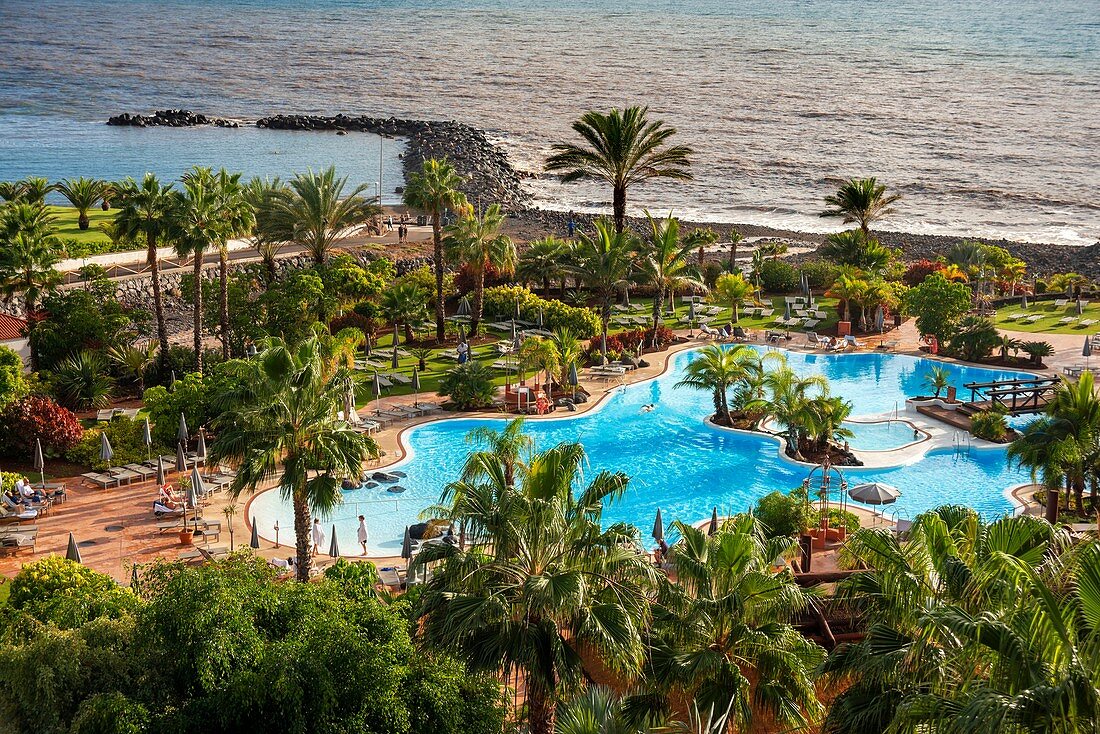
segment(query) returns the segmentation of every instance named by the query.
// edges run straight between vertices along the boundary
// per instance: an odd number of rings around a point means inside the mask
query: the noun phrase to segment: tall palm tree
[[[162,185],[154,174],[146,173],[139,185],[133,178],[126,179],[116,189],[119,207],[114,219],[115,225],[122,235],[135,242],[142,241],[146,247],[146,263],[149,264],[161,368],[166,365],[169,347],[158,253],[158,247],[173,240],[180,202],[178,193],[174,191],[171,184]]]
[[[695,243],[681,240],[679,220],[670,215],[663,219],[656,219],[646,210],[649,227],[646,237],[641,243],[636,264],[639,279],[655,288],[652,319],[653,342],[656,347],[657,331],[667,296],[682,288],[706,289],[694,261]]]
[[[62,194],[78,212],[78,229],[87,230],[91,224],[88,215],[89,210],[105,200],[110,190],[109,184],[103,180],[82,177],[74,179],[66,179],[55,185],[56,190]]]
[[[363,461],[379,454],[372,439],[355,431],[337,416],[352,385],[352,374],[344,367],[328,371],[318,340],[313,336],[293,348],[274,338],[259,356],[240,367],[247,372],[239,386],[219,399],[225,410],[215,421],[216,437],[209,451],[210,462],[232,462],[238,469],[229,490],[233,498],[275,482],[282,496],[293,504],[298,581],[308,582],[312,563],[310,548],[312,514],[328,514],[340,502],[342,478],[360,474]]]
[[[243,236],[251,232],[255,224],[255,210],[245,187],[241,182],[241,172],[231,173],[222,168],[214,175],[212,184],[215,188],[221,224],[218,228],[219,237],[215,243],[219,257],[219,312],[223,359],[228,359],[230,355],[228,247],[230,238]]]
[[[443,215],[448,210],[463,212],[469,207],[465,194],[460,191],[463,181],[452,166],[444,160],[431,158],[424,161],[420,171],[412,173],[408,178],[403,195],[403,202],[410,208],[424,212],[430,216],[433,230],[433,264],[436,286],[434,302],[436,322],[436,340],[441,343],[445,337],[445,321],[443,283],[444,277],[444,260],[442,226]]]
[[[622,473],[599,472],[582,491],[576,491],[585,457],[580,444],[562,444],[531,458],[516,485],[505,484],[503,465],[497,464],[480,482],[457,482],[446,489],[439,515],[463,525],[476,544],[470,551],[449,545],[425,546],[413,561],[412,572],[424,564],[440,562],[425,588],[421,607],[423,636],[432,644],[452,651],[473,669],[508,675],[522,673],[526,688],[531,733],[548,734],[553,731],[557,704],[562,694],[577,690],[581,686],[584,655],[597,655],[606,667],[627,675],[637,673],[644,657],[642,635],[649,613],[648,597],[656,573],[636,546],[637,529],[619,523],[603,528],[603,509],[625,493],[629,479]]]
[[[841,273],[827,291],[826,295],[840,300],[843,306],[841,321],[850,321],[851,311],[851,303],[861,295],[866,289],[866,281],[848,274]]]
[[[584,141],[583,145],[560,143],[553,146],[554,153],[546,162],[546,171],[563,171],[562,182],[591,179],[605,182],[612,187],[614,231],[622,232],[625,227],[627,192],[631,185],[657,178],[691,180],[690,170],[692,149],[683,145],[667,145],[676,130],[660,121],[649,121],[647,107],[632,106],[623,110],[613,109],[606,114],[594,111],[587,112],[571,126]]]
[[[897,194],[886,195],[886,185],[878,184],[875,178],[852,179],[843,184],[834,195],[826,196],[825,201],[831,208],[821,212],[820,217],[842,217],[844,223],[857,223],[865,240],[870,239],[870,225],[895,211],[892,206],[902,197]]]
[[[0,182],[0,198],[10,203],[22,203],[36,205],[44,205],[46,196],[55,189],[55,185],[50,183],[48,179],[41,177],[28,177],[18,181],[8,181]]]
[[[731,419],[731,413],[729,399],[729,390],[739,382],[754,376],[763,376],[763,365],[759,352],[745,345],[737,345],[727,349],[719,345],[710,345],[696,352],[686,368],[684,377],[677,383],[676,387],[687,387],[712,393],[716,415],[719,420],[729,424]]]
[[[276,281],[276,258],[284,243],[282,240],[275,238],[270,223],[276,200],[286,195],[287,187],[277,176],[272,179],[255,177],[249,180],[245,186],[244,195],[254,212],[256,220],[250,243],[260,257],[264,267],[267,281],[265,285],[269,287]]]
[[[448,228],[447,236],[443,244],[448,258],[466,267],[474,280],[474,299],[470,321],[470,337],[476,337],[483,312],[486,270],[491,266],[503,275],[511,275],[515,270],[517,257],[515,245],[509,237],[501,232],[504,215],[499,205],[493,204],[480,217],[473,211],[465,212],[454,225]]]
[[[529,367],[537,372],[541,370],[545,373],[548,394],[552,387],[553,377],[561,371],[562,362],[561,355],[554,340],[540,337],[531,337],[524,340],[518,354],[518,362],[522,373]]]
[[[28,335],[32,371],[38,369],[38,353],[34,333],[38,319],[37,306],[43,294],[53,290],[61,280],[61,274],[54,268],[60,258],[60,245],[55,236],[54,219],[42,204],[16,203],[0,208],[0,293],[9,299],[18,294],[22,295]]]
[[[516,270],[516,276],[521,282],[541,284],[543,296],[548,296],[550,291],[550,280],[560,277],[565,260],[567,245],[563,240],[551,236],[541,239],[532,241],[519,258]]]
[[[606,343],[612,303],[617,292],[628,283],[634,272],[633,252],[635,248],[633,235],[615,230],[604,220],[596,220],[594,224],[594,233],[581,233],[575,252],[576,263],[568,269],[592,291],[600,305],[601,329],[601,357],[606,361]]]
[[[289,243],[301,247],[318,264],[323,264],[336,243],[350,235],[354,229],[382,213],[378,205],[362,196],[369,186],[362,184],[346,192],[348,177],[338,178],[334,167],[330,166],[319,172],[310,171],[297,174],[283,188],[273,189],[269,207],[261,218],[263,226],[258,235],[271,242]]]
[[[716,302],[728,306],[731,310],[733,323],[739,322],[739,307],[743,300],[753,293],[753,286],[739,273],[724,273],[717,278],[712,296]]]
[[[736,230],[731,230],[728,235],[730,239],[730,251],[727,270],[731,273],[738,273],[740,271],[736,263],[737,257],[737,249],[739,244],[744,238],[742,234]]]
[[[668,697],[686,696],[704,708],[729,713],[729,724],[737,731],[754,731],[754,714],[764,713],[780,724],[795,730],[813,723],[823,712],[814,687],[815,668],[824,660],[824,651],[801,635],[790,621],[810,604],[810,596],[797,585],[791,573],[775,573],[770,569],[776,559],[789,555],[796,545],[792,537],[768,538],[753,517],[741,514],[725,522],[713,536],[681,522],[673,523],[682,539],[669,550],[668,559],[676,571],[677,582],[661,584],[650,643],[650,673],[656,688]]]

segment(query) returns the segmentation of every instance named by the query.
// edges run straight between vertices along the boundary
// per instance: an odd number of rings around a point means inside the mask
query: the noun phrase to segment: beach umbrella
[[[513,338],[513,342],[512,346],[514,351],[518,352],[522,346],[522,334],[514,334]]]
[[[658,508],[652,532],[652,537],[659,543],[664,538],[662,514],[660,508]]]
[[[901,496],[901,492],[897,488],[887,484],[876,482],[871,482],[850,487],[848,494],[851,499],[866,504],[879,505],[890,504],[894,502]]]
[[[370,335],[367,335],[364,344],[364,353],[366,357],[370,357],[372,353],[372,341]]]
[[[517,339],[516,320],[513,318],[511,321],[511,338],[514,343]]]
[[[186,445],[189,441],[190,437],[186,420],[184,413],[181,412],[177,436],[177,441]]]
[[[399,361],[398,348],[399,335],[398,326],[395,322],[394,326],[393,343],[393,349],[391,361],[391,368],[397,370]]]
[[[708,530],[708,535],[712,535],[716,533],[718,529],[718,518],[717,507],[715,506],[712,512],[712,518],[711,518]]]
[[[689,322],[693,322],[697,319],[696,307],[696,303],[693,297],[689,304],[688,318]]]
[[[601,364],[606,364],[607,362],[606,354],[607,350],[607,337],[606,332],[601,332]]]
[[[163,486],[167,483],[166,478],[166,474],[162,456],[158,455],[157,470],[157,480],[158,486]]]
[[[462,343],[466,341],[466,337],[464,325],[463,323],[459,322],[458,327],[458,342]]]
[[[1082,352],[1082,356],[1086,358],[1086,370],[1088,367],[1088,361],[1091,356],[1092,350],[1092,342],[1091,337],[1086,336],[1084,342]]]
[[[335,522],[332,527],[332,533],[329,554],[331,558],[339,558],[340,554],[336,532]]]
[[[195,519],[198,520],[198,499],[206,494],[204,483],[196,465],[192,468],[191,479],[191,487],[189,493],[189,500],[195,512]]]
[[[412,386],[414,390],[414,406],[418,405],[418,398],[421,386],[418,369],[414,365],[412,375]]]
[[[1083,315],[1084,306],[1083,302],[1080,298],[1076,298],[1076,309],[1078,317]]]
[[[884,323],[884,311],[881,305],[878,305],[875,311],[874,319],[875,329],[881,333],[883,331]]]
[[[100,460],[109,463],[112,459],[114,454],[113,449],[105,431],[101,435]]]
[[[139,585],[139,580],[136,563],[132,568],[130,584],[130,588],[133,590],[137,590]]]
[[[355,386],[353,381],[349,381],[345,396],[345,420],[352,425],[358,425],[360,422],[360,417],[357,412],[355,404]]]
[[[543,307],[540,305],[538,310],[537,325],[539,329],[542,329],[544,325],[544,316]]]
[[[170,378],[168,386],[169,392],[174,392],[175,387],[176,383],[176,374],[173,369],[170,374]]]
[[[469,317],[471,314],[471,307],[468,298],[464,296],[460,299],[456,315],[462,317]]]
[[[143,442],[147,449],[147,458],[149,457],[152,444],[151,428],[150,423],[148,418],[145,418],[143,428]]]
[[[408,562],[412,557],[412,541],[410,531],[408,526],[405,527],[400,556]]]
[[[255,516],[253,516],[252,521],[252,529],[250,541],[250,547],[254,549],[259,549],[260,545],[258,531],[258,525],[257,527]]]
[[[36,437],[35,444],[34,465],[34,469],[40,472],[41,476],[41,481],[44,487],[45,482],[44,477],[44,459],[42,447],[40,439]]]
[[[1021,298],[1021,308],[1025,310],[1029,308],[1027,295],[1024,293]]]
[[[812,288],[808,288],[808,305],[813,307],[814,303],[814,298],[812,290]]]
[[[181,473],[186,471],[187,462],[185,453],[182,442],[177,444],[176,467],[176,471]]]
[[[200,429],[198,437],[197,454],[197,458],[205,459],[207,454],[206,442],[205,441],[204,432]]]
[[[382,395],[382,390],[380,378],[378,373],[376,370],[373,377],[375,400],[380,402]]]
[[[72,532],[69,533],[68,544],[65,559],[78,563],[82,563],[81,555],[75,538]]]
[[[575,401],[576,392],[576,388],[579,382],[576,363],[571,363],[568,378],[568,383],[573,387],[572,392],[573,398]]]
[[[791,307],[789,301],[785,306],[784,316],[784,320],[789,321],[791,317]]]

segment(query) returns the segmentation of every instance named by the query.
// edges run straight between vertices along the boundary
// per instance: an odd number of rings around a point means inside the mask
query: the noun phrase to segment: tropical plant
[[[223,359],[228,359],[230,355],[228,244],[229,239],[242,236],[251,232],[255,224],[255,214],[253,206],[241,181],[241,172],[231,173],[222,168],[213,176],[212,184],[215,189],[220,224],[217,229],[218,237],[214,242],[219,254],[219,316]]]
[[[72,411],[60,406],[50,398],[36,395],[28,395],[8,405],[0,416],[0,453],[26,457],[35,447],[35,439],[41,440],[47,455],[58,455],[70,449],[79,442],[84,432],[80,422]]]
[[[1007,334],[999,335],[1000,340],[998,346],[1000,350],[1002,359],[1007,360],[1011,351],[1013,357],[1019,352],[1022,347],[1023,342]]]
[[[574,331],[567,326],[560,326],[554,329],[552,339],[560,359],[560,371],[558,375],[558,381],[563,384],[567,382],[571,370],[578,365],[583,352],[583,344]]]
[[[61,281],[61,273],[54,268],[60,258],[60,246],[55,236],[54,219],[41,204],[16,203],[5,206],[0,212],[0,293],[9,299],[19,293],[23,299],[28,339],[31,343],[31,370],[38,370],[38,351],[33,335],[38,322],[37,307],[42,296],[55,288]]]
[[[583,693],[559,705],[555,721],[555,734],[668,734],[677,730],[664,717],[637,711],[634,698],[617,696],[612,690],[598,686],[591,686]],[[715,734],[724,730],[723,726],[709,731]],[[684,734],[689,731],[684,727]]]
[[[546,162],[546,171],[561,172],[564,183],[588,179],[602,181],[611,186],[614,228],[617,233],[624,232],[628,187],[656,178],[690,180],[691,150],[688,146],[667,144],[677,130],[659,121],[649,122],[647,107],[633,106],[623,110],[613,109],[607,114],[590,110],[572,125],[573,129],[584,141],[583,145],[560,143],[553,145],[553,153]]]
[[[111,347],[107,349],[107,356],[117,367],[132,377],[137,386],[139,395],[144,394],[145,384],[145,376],[150,368],[155,364],[157,358],[158,350],[156,342],[149,342],[144,348],[130,344]]]
[[[979,316],[971,315],[965,317],[958,323],[956,332],[951,336],[948,344],[950,351],[969,361],[977,361],[990,355],[994,349],[1001,343],[1001,338],[994,324],[990,319]]]
[[[29,385],[24,373],[24,364],[19,354],[11,348],[0,345],[0,412],[12,403],[26,396],[29,392]]]
[[[1053,347],[1049,342],[1041,341],[1025,341],[1021,343],[1020,350],[1029,355],[1033,365],[1038,367],[1042,365],[1042,359],[1053,355],[1054,351]]]
[[[794,291],[798,286],[799,280],[798,275],[793,266],[786,262],[775,258],[769,258],[762,262],[759,273],[759,281],[764,291],[774,293],[788,293]]]
[[[518,280],[522,283],[541,284],[543,296],[550,296],[550,283],[552,279],[562,278],[563,269],[569,252],[569,245],[564,241],[554,237],[545,237],[531,242],[519,258],[515,273]]]
[[[705,289],[693,260],[695,244],[687,240],[681,240],[679,221],[671,215],[663,219],[656,219],[646,210],[646,215],[649,226],[644,240],[640,243],[636,266],[638,279],[654,288],[653,313],[653,344],[656,348],[656,337],[666,299],[670,294],[673,298],[677,290],[684,288]]]
[[[617,292],[627,284],[634,271],[633,254],[635,249],[633,237],[627,233],[617,231],[605,220],[595,220],[593,234],[582,233],[575,251],[577,262],[570,269],[593,293],[600,306],[601,331],[602,341],[606,342],[611,313],[612,302]],[[606,347],[600,352],[606,362]]]
[[[845,224],[857,223],[865,241],[870,239],[870,224],[894,212],[892,205],[901,198],[899,194],[886,195],[886,185],[877,184],[876,178],[872,178],[852,179],[844,183],[838,190],[836,194],[825,197],[825,201],[831,208],[821,212],[820,217],[841,217]]]
[[[88,211],[106,199],[111,188],[107,182],[102,180],[82,177],[74,179],[65,179],[56,185],[56,190],[64,196],[77,211],[78,215],[78,229],[83,230],[89,229],[90,223]]]
[[[796,460],[803,460],[803,449],[807,447],[807,439],[812,436],[815,400],[828,398],[829,383],[823,375],[800,376],[788,366],[784,365],[764,375],[763,382],[767,395],[756,402],[756,406],[775,421],[780,429],[775,434],[786,438],[789,451]]]
[[[730,425],[731,413],[729,399],[729,390],[739,382],[754,377],[763,378],[763,365],[759,352],[745,345],[736,345],[728,349],[718,345],[710,345],[693,354],[691,360],[686,367],[684,376],[675,387],[687,387],[712,393],[717,421]]]
[[[147,173],[139,184],[132,178],[125,179],[117,190],[119,207],[114,219],[115,226],[124,237],[134,241],[143,241],[146,247],[146,261],[149,266],[160,356],[162,370],[166,364],[169,346],[158,254],[158,247],[172,242],[176,234],[175,227],[180,198],[170,185],[162,185],[154,174]]]
[[[551,734],[559,699],[582,685],[582,655],[598,655],[603,666],[622,673],[638,673],[644,654],[642,635],[649,613],[648,593],[654,584],[654,570],[637,547],[637,530],[621,523],[603,527],[603,509],[625,493],[629,479],[622,473],[600,472],[579,492],[575,490],[586,455],[579,444],[562,444],[530,458],[512,486],[506,483],[504,461],[484,467],[484,478],[448,485],[435,514],[463,526],[475,544],[469,550],[446,544],[425,546],[412,562],[413,570],[430,563],[437,564],[424,592],[422,604],[422,633],[430,644],[452,651],[473,670],[506,675],[522,673],[526,686],[530,728],[533,734]]]
[[[438,386],[438,395],[448,397],[458,410],[469,410],[487,407],[491,405],[497,389],[493,382],[495,375],[489,367],[477,361],[470,361],[465,364],[457,366],[449,370],[440,378]]]
[[[475,428],[468,432],[465,437],[466,443],[479,447],[477,451],[471,451],[464,464],[461,479],[464,483],[474,483],[491,478],[498,469],[502,474],[501,478],[505,486],[510,487],[515,486],[516,479],[526,470],[527,461],[534,446],[534,439],[530,434],[524,433],[524,418],[520,416],[509,421],[503,430],[497,431],[486,426]]]
[[[361,474],[362,462],[379,454],[373,439],[357,432],[337,416],[353,383],[352,374],[345,368],[327,369],[319,341],[312,337],[293,347],[273,338],[257,358],[240,364],[246,379],[219,399],[225,410],[213,423],[217,435],[209,451],[209,462],[231,461],[238,469],[228,491],[235,500],[245,491],[252,492],[274,481],[281,495],[293,505],[298,580],[305,582],[310,579],[311,514],[329,514],[340,501],[341,479]]]
[[[718,277],[711,295],[713,300],[731,309],[733,322],[739,322],[739,307],[742,302],[753,293],[753,287],[744,277],[741,273],[725,273]]]
[[[524,339],[518,354],[518,362],[522,371],[532,367],[535,371],[542,370],[545,374],[547,389],[552,387],[554,376],[560,373],[562,364],[561,355],[554,340],[535,336]]]
[[[987,410],[978,412],[971,416],[970,433],[976,437],[993,442],[1000,442],[1004,440],[1009,430],[1005,413],[998,410]]]
[[[878,274],[884,272],[894,256],[893,251],[882,245],[878,240],[868,239],[862,231],[854,229],[828,235],[825,243],[819,250],[819,254],[841,265],[851,265],[867,273]]]
[[[39,206],[44,205],[46,196],[56,188],[47,178],[31,176],[18,181],[0,182],[0,198],[10,203],[15,204],[21,203]]]
[[[736,263],[737,259],[737,249],[740,242],[745,238],[738,230],[730,230],[728,235],[730,242],[730,250],[727,268],[728,272],[733,273],[740,273],[741,271]]]
[[[810,450],[818,455],[827,450],[829,443],[839,443],[853,436],[853,432],[844,426],[844,422],[851,414],[853,406],[850,402],[836,396],[820,396],[807,403],[805,418],[805,424]]]
[[[970,291],[964,284],[951,282],[940,273],[933,273],[922,282],[908,291],[903,300],[903,308],[905,312],[915,317],[917,327],[921,334],[934,335],[940,343],[946,342],[954,330],[956,322],[970,309]]]
[[[322,264],[339,241],[349,236],[354,229],[380,214],[380,207],[361,195],[368,189],[368,184],[362,184],[346,192],[348,177],[337,178],[335,167],[331,166],[318,172],[297,173],[284,187],[272,188],[267,198],[264,212],[259,219],[261,225],[257,230],[257,235],[267,241],[293,244],[302,247],[315,263]]]
[[[1048,292],[1064,292],[1071,295],[1075,288],[1079,288],[1087,285],[1088,279],[1079,274],[1071,272],[1056,274],[1050,277],[1047,283],[1047,288]]]
[[[676,572],[676,583],[662,584],[655,611],[648,669],[658,688],[669,697],[680,695],[693,699],[700,708],[729,713],[729,723],[738,731],[754,731],[755,716],[762,713],[782,726],[798,729],[816,721],[823,711],[814,687],[815,668],[824,660],[824,651],[799,633],[792,624],[793,618],[810,605],[810,596],[798,586],[790,572],[774,573],[771,567],[796,547],[791,537],[768,537],[753,517],[740,514],[722,524],[712,536],[683,522],[673,524],[682,539],[669,550],[668,558]]]
[[[483,311],[486,271],[491,268],[501,275],[511,275],[515,270],[517,258],[515,245],[509,237],[501,233],[504,220],[504,215],[499,205],[493,203],[480,217],[473,211],[465,212],[453,226],[449,227],[443,244],[446,255],[453,261],[467,268],[474,280],[474,299],[470,321],[470,336],[476,338]]]
[[[420,170],[409,175],[403,195],[403,202],[410,208],[424,212],[430,216],[433,230],[433,267],[435,278],[434,306],[436,322],[436,341],[442,343],[445,337],[444,288],[443,216],[446,211],[464,212],[469,206],[466,196],[460,191],[463,181],[452,165],[445,160],[425,159]]]
[[[932,365],[924,375],[922,381],[924,386],[934,391],[934,397],[939,398],[942,391],[947,389],[950,385],[951,377],[951,373],[946,367],[938,365]]]
[[[420,322],[427,316],[426,303],[426,294],[413,282],[395,281],[383,292],[379,303],[382,314],[394,325],[404,327],[406,341],[410,341],[412,337],[412,325]]]
[[[270,179],[255,177],[249,180],[244,187],[243,195],[255,214],[255,221],[250,244],[261,258],[268,287],[275,282],[277,274],[276,259],[284,243],[279,237],[278,227],[273,227],[271,223],[276,206],[276,199],[288,196],[288,187],[277,176]]]
[[[841,321],[850,322],[851,318],[851,304],[863,293],[867,286],[866,280],[845,273],[841,273],[826,292],[827,296],[836,298],[842,303],[841,316]]]
[[[113,393],[114,381],[108,373],[106,360],[100,353],[88,350],[82,350],[69,357],[58,366],[52,377],[53,388],[61,404],[77,410],[105,407],[109,403]]]

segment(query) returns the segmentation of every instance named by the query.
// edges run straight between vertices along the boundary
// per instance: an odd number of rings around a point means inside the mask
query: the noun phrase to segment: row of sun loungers
[[[372,410],[376,426],[384,426],[396,421],[408,420],[443,411],[442,407],[434,403],[421,402],[416,405],[388,405]]]
[[[97,422],[110,422],[114,417],[121,416],[134,419],[139,415],[139,409],[129,409],[115,408],[113,409],[105,409],[97,411],[96,418]]]

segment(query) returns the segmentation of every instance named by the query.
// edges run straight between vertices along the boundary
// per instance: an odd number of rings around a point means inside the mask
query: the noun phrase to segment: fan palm
[[[149,342],[144,348],[129,344],[112,347],[107,350],[107,356],[115,365],[131,375],[138,388],[139,395],[143,395],[145,387],[145,376],[151,366],[156,362],[158,354],[158,346],[156,342]]]
[[[878,184],[874,177],[859,179],[852,179],[844,183],[835,194],[825,197],[825,202],[832,207],[821,213],[820,217],[842,217],[844,223],[857,223],[863,235],[864,240],[870,240],[870,224],[894,212],[892,205],[901,198],[899,194],[886,195],[886,185]]]
[[[737,259],[737,249],[739,244],[744,238],[742,234],[735,230],[731,230],[728,235],[730,240],[730,251],[727,270],[731,273],[737,273],[741,272],[736,263]]]
[[[609,689],[593,686],[584,693],[561,705],[555,723],[555,734],[671,734],[676,731],[688,732],[686,728],[674,728],[663,718],[636,712],[631,699],[617,696]]]
[[[664,308],[665,298],[682,288],[705,289],[694,261],[695,243],[681,240],[679,221],[671,215],[662,219],[655,219],[647,210],[646,215],[649,226],[646,237],[640,244],[636,266],[638,279],[653,287],[655,292],[653,304],[653,343],[656,348],[657,331]]]
[[[238,469],[228,491],[235,500],[244,492],[252,493],[274,481],[283,498],[293,504],[298,581],[309,581],[312,562],[310,551],[311,514],[328,514],[340,501],[341,479],[359,475],[364,460],[378,455],[373,439],[355,431],[337,416],[353,383],[351,372],[344,367],[328,370],[319,341],[312,337],[293,348],[274,338],[259,356],[239,367],[244,373],[240,385],[219,398],[224,412],[215,420],[216,438],[208,451],[210,463],[232,462]]]
[[[515,245],[509,237],[500,232],[505,217],[499,205],[493,204],[480,217],[473,211],[466,212],[449,230],[443,245],[448,258],[465,266],[474,280],[474,299],[470,321],[470,337],[476,337],[483,311],[486,270],[491,267],[503,275],[511,275],[515,270],[517,258]]]
[[[516,270],[516,275],[519,280],[526,283],[536,283],[541,284],[544,297],[549,295],[551,278],[560,277],[568,248],[566,242],[554,237],[547,237],[532,242],[519,258]]]
[[[74,179],[66,179],[58,183],[55,188],[63,195],[78,212],[78,229],[87,230],[90,225],[88,211],[107,198],[111,186],[105,181],[81,177]]]
[[[501,470],[504,485],[510,487],[515,486],[516,478],[522,474],[526,467],[527,455],[534,446],[534,440],[530,435],[523,432],[524,420],[522,416],[509,421],[503,430],[498,431],[486,426],[475,428],[467,433],[465,439],[468,444],[479,446],[479,450],[471,452],[466,459],[461,476],[462,481],[469,483],[489,478],[497,467]]]
[[[442,220],[444,213],[448,210],[463,212],[469,207],[466,197],[460,190],[463,180],[446,160],[433,159],[424,160],[420,171],[412,173],[408,178],[402,199],[407,207],[424,212],[430,216],[433,230],[433,266],[436,284],[434,303],[436,322],[436,340],[441,343],[445,337],[444,291],[444,262]]]
[[[381,212],[379,205],[361,196],[368,188],[368,184],[362,184],[346,192],[348,177],[337,178],[335,167],[330,166],[318,172],[311,171],[297,174],[285,186],[273,190],[258,235],[269,242],[289,243],[301,247],[318,264],[323,264],[336,243],[350,235],[355,228],[366,223]]]
[[[612,186],[614,231],[622,232],[625,226],[627,194],[629,186],[657,178],[689,180],[693,177],[690,171],[692,149],[682,145],[667,145],[677,130],[659,121],[649,121],[647,107],[632,106],[623,110],[613,109],[607,114],[590,110],[572,125],[574,131],[585,141],[584,145],[562,143],[553,145],[554,152],[546,162],[546,171],[563,171],[562,182],[591,179],[605,182]]]
[[[119,208],[115,215],[114,226],[126,238],[136,242],[141,241],[146,245],[146,261],[149,266],[161,366],[166,364],[169,346],[158,252],[158,247],[173,241],[180,202],[178,193],[173,190],[172,185],[162,185],[154,174],[147,172],[139,185],[133,178],[126,179],[115,189],[119,199]]]
[[[22,295],[28,335],[32,370],[38,370],[38,351],[34,334],[37,322],[37,306],[42,295],[54,289],[61,282],[61,274],[54,268],[60,258],[60,245],[55,236],[54,219],[42,204],[15,203],[5,206],[0,212],[0,292],[9,299],[18,293]]]
[[[97,409],[108,405],[112,396],[114,385],[113,379],[108,375],[106,362],[100,353],[89,350],[82,350],[64,359],[56,368],[53,383],[61,403],[76,410]]]
[[[740,731],[753,731],[754,713],[765,713],[781,724],[796,729],[812,723],[823,713],[814,688],[814,672],[824,658],[824,651],[801,635],[791,624],[792,618],[810,605],[810,597],[796,584],[791,573],[772,573],[771,564],[791,553],[795,542],[792,538],[768,538],[751,516],[741,515],[727,521],[712,535],[680,522],[674,524],[682,539],[669,550],[668,559],[675,569],[677,582],[662,584],[654,617],[649,670],[657,688],[669,695],[687,695],[702,708],[730,712],[728,723]]]
[[[934,391],[934,397],[939,398],[942,391],[946,389],[950,386],[951,376],[951,372],[945,367],[937,365],[932,365],[923,377],[923,384],[930,389]]]
[[[600,306],[602,344],[601,349],[602,358],[606,363],[606,343],[612,303],[617,291],[628,283],[634,272],[633,253],[635,249],[634,239],[630,234],[614,230],[606,220],[596,220],[594,224],[594,234],[582,233],[575,250],[576,263],[568,269],[593,292]]]
[[[506,483],[504,461],[486,466],[483,480],[451,484],[445,491],[438,514],[463,525],[478,545],[469,550],[443,544],[424,547],[413,561],[412,571],[425,564],[440,562],[423,592],[421,629],[429,642],[464,659],[472,669],[507,675],[522,674],[526,686],[530,728],[533,734],[551,734],[558,702],[563,693],[574,692],[581,686],[583,654],[598,655],[604,666],[627,675],[637,673],[643,658],[642,634],[649,614],[648,594],[655,581],[655,572],[638,547],[637,530],[625,525],[602,526],[604,507],[624,494],[629,479],[622,473],[599,472],[584,489],[576,491],[585,457],[580,444],[562,444],[530,458],[515,487]]]

